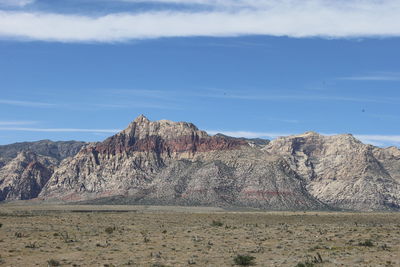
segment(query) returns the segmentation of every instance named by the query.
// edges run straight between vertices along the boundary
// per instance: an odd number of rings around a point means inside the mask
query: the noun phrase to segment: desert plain
[[[247,266],[400,266],[400,213],[306,212],[269,212],[254,210],[225,210],[220,208],[188,207],[93,205],[17,204],[0,204],[0,266],[143,266],[147,267],[180,266]]]

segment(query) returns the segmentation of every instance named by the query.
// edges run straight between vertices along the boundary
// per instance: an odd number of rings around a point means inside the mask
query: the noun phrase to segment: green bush
[[[49,267],[50,266],[60,266],[61,265],[59,261],[52,259],[51,259],[47,261]]]
[[[374,245],[372,241],[370,240],[366,240],[363,242],[359,242],[359,246],[373,247]]]
[[[312,263],[307,261],[303,263],[301,262],[300,262],[295,266],[298,267],[312,267],[315,265]]]
[[[107,227],[106,229],[105,227],[105,232],[108,234],[112,234],[114,231],[115,230],[114,227]]]
[[[237,265],[243,266],[247,266],[254,265],[255,264],[254,259],[255,261],[255,257],[254,256],[246,255],[237,255],[234,259],[234,263]]]
[[[224,225],[224,223],[218,220],[213,220],[211,224],[211,226],[220,227]]]

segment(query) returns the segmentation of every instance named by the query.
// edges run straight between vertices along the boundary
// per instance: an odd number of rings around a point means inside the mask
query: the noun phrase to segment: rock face
[[[310,194],[321,201],[331,206],[344,209],[367,210],[384,210],[400,208],[400,151],[396,148],[383,149],[361,143],[351,135],[324,136],[311,132],[302,135],[285,137],[273,141],[263,149],[270,153],[283,156],[289,164],[302,178],[307,184],[307,189]]]
[[[19,143],[5,146],[0,146],[0,201],[7,200],[21,200],[36,198],[50,178],[55,168],[59,164],[61,160],[69,156],[72,156],[77,153],[84,143],[80,142],[52,142],[48,140],[43,141]]]
[[[48,154],[38,156],[19,153],[12,161],[0,161],[0,177],[8,175],[0,184],[1,188],[20,188],[2,190],[3,200],[6,191],[9,199],[20,199],[38,197],[45,200],[56,199],[67,201],[82,201],[88,203],[109,203],[172,205],[203,205],[227,207],[250,207],[274,210],[347,209],[356,210],[400,210],[400,149],[393,147],[385,149],[363,144],[351,135],[324,136],[311,132],[300,135],[279,138],[273,141],[258,139],[233,138],[219,134],[211,137],[190,123],[164,120],[158,121],[149,121],[145,116],[139,116],[126,129],[102,142],[84,145],[77,154],[64,160],[58,165],[58,160]]]

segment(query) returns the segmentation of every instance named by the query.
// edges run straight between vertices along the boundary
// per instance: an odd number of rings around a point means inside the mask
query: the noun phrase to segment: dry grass
[[[253,266],[400,266],[400,213],[367,213],[265,212],[225,212],[217,209],[197,208],[192,208],[123,206],[23,206],[1,205],[0,210],[0,265],[9,266],[58,266],[146,266],[235,266],[235,258],[239,255],[247,255],[252,258]]]

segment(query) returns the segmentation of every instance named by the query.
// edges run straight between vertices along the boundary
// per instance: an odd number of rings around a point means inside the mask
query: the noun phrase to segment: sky
[[[314,131],[327,135],[351,133],[365,143],[381,146],[400,146],[400,1],[388,0],[302,0],[146,0],[0,0],[0,144],[46,139],[65,140],[100,141],[124,128],[141,113],[151,120],[189,121],[211,134],[220,132],[233,136],[269,138]]]

